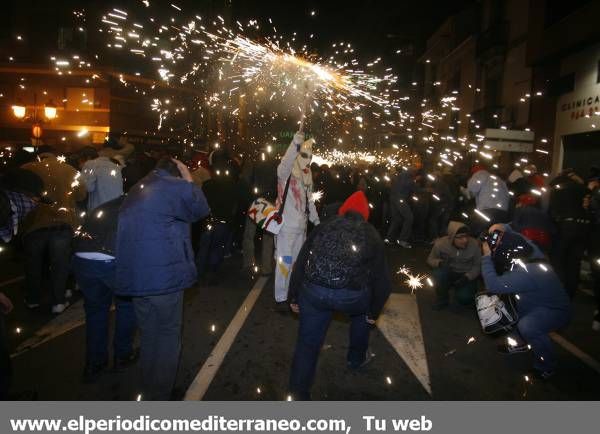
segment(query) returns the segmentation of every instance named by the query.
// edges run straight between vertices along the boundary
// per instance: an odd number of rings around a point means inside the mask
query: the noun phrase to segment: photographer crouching
[[[554,375],[557,363],[549,333],[564,327],[569,323],[571,316],[569,297],[563,285],[547,260],[538,248],[512,229],[508,225],[496,224],[489,228],[489,233],[482,244],[482,275],[488,292],[496,294],[510,294],[514,295],[519,316],[517,327],[518,333],[513,336],[514,340],[507,339],[507,344],[499,347],[499,351],[505,354],[512,354],[532,350],[535,358],[532,375],[541,379],[546,379]]]

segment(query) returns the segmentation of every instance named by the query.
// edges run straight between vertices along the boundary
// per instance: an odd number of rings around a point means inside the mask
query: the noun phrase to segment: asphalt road
[[[439,313],[431,309],[434,297],[433,290],[426,285],[412,294],[401,275],[394,274],[394,292],[378,325],[371,334],[371,348],[375,359],[360,373],[347,371],[345,362],[348,340],[348,325],[344,316],[337,316],[331,325],[320,357],[316,380],[312,392],[314,400],[590,400],[600,398],[600,334],[591,331],[593,299],[583,284],[574,304],[575,316],[571,326],[559,332],[557,349],[560,365],[559,373],[549,381],[527,381],[524,376],[531,363],[531,354],[504,356],[496,353],[496,345],[504,338],[483,335],[474,311],[454,305]],[[250,280],[240,274],[241,257],[235,255],[222,266],[218,286],[198,286],[186,290],[182,356],[173,399],[189,398],[211,400],[283,400],[288,398],[287,384],[298,324],[297,317],[291,313],[283,314],[274,310],[272,279]],[[73,305],[62,315],[53,318],[47,305],[31,312],[22,305],[22,267],[17,255],[8,250],[0,257],[1,289],[15,301],[15,311],[6,318],[15,373],[12,399],[67,400],[130,400],[138,397],[136,365],[119,374],[106,372],[96,384],[86,385],[81,382],[85,349],[84,316],[79,294],[75,292]],[[424,263],[426,249],[422,247],[410,250],[390,249],[387,254],[394,273],[405,264],[415,273],[427,273]]]

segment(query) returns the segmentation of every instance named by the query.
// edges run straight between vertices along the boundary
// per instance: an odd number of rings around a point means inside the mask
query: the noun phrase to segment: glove
[[[304,132],[299,131],[295,133],[293,138],[292,143],[296,145],[296,148],[299,153],[300,147],[305,140],[305,136]]]

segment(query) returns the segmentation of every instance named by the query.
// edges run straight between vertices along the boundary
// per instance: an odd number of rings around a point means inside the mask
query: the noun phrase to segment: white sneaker
[[[59,314],[63,313],[70,304],[67,300],[64,304],[57,304],[52,306],[52,313],[55,314]]]
[[[399,241],[398,244],[402,247],[407,249],[411,249],[412,247],[413,246],[409,243],[405,241]]]
[[[65,298],[69,299],[72,298],[73,294],[73,291],[70,289],[66,289],[65,292]]]

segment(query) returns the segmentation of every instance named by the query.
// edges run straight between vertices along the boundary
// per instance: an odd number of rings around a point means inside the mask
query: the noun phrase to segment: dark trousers
[[[552,342],[549,333],[557,330],[566,326],[570,320],[570,312],[561,310],[539,307],[529,312],[521,317],[517,325],[518,330],[523,339],[530,345],[534,356],[534,368],[543,371],[551,371],[556,369],[556,358]]]
[[[580,279],[580,271],[581,263],[586,245],[589,232],[589,225],[575,222],[563,222],[558,225],[558,240],[553,249],[552,264],[572,299],[574,297],[578,288]]]
[[[347,357],[348,365],[352,368],[358,368],[365,361],[371,327],[366,321],[366,315],[369,309],[371,296],[370,291],[366,290],[331,289],[313,285],[305,285],[299,295],[299,305],[300,311],[298,336],[290,376],[290,390],[295,399],[304,400],[310,399],[310,389],[314,379],[318,357],[334,312],[336,311],[346,313],[350,318],[350,342]]]
[[[216,272],[222,263],[224,259],[227,244],[231,238],[231,229],[229,225],[225,223],[216,222],[211,224],[210,230],[206,230],[202,233],[196,257],[196,264],[199,275],[204,275],[207,271]]]
[[[588,255],[592,274],[593,284],[593,289],[596,303],[596,307],[600,312],[600,263],[598,262],[600,259],[600,225],[595,224],[590,232],[590,235],[588,239]]]
[[[132,354],[133,335],[136,327],[136,319],[132,301],[130,297],[124,297],[114,296],[115,284],[115,274],[116,266],[114,261],[91,260],[74,257],[73,262],[73,268],[77,282],[84,297],[84,306],[86,318],[86,365],[101,365],[108,362],[108,338],[110,309],[114,299],[116,309],[115,318],[115,327],[113,343],[115,358],[123,359]]]
[[[7,338],[3,315],[0,313],[0,400],[6,400],[8,396],[8,392],[12,378],[12,366],[9,352],[7,344]]]
[[[140,362],[142,381],[142,396],[144,400],[169,400],[175,381],[178,367],[181,348],[181,336],[183,309],[183,290],[172,294],[141,297],[132,297],[141,337],[140,354]]]
[[[40,229],[28,234],[24,237],[25,263],[26,299],[28,303],[40,303],[40,291],[42,284],[42,278],[46,264],[46,254],[49,260],[50,275],[52,292],[52,304],[61,304],[65,302],[65,294],[71,256],[72,229],[68,226],[59,226],[55,227]]]
[[[395,241],[397,235],[399,241],[407,241],[411,238],[413,225],[414,216],[411,208],[407,202],[408,199],[401,201],[390,202],[391,218],[391,223],[388,230],[386,238],[390,241]],[[399,229],[400,231],[398,236]]]
[[[455,300],[462,305],[468,305],[473,304],[475,295],[477,291],[477,280],[469,280],[460,285],[456,285],[456,282],[464,276],[464,273],[459,273],[453,272],[447,267],[433,269],[432,276],[434,280],[436,293],[438,302],[449,302],[449,292],[451,287],[454,287],[455,291]]]
[[[243,240],[243,264],[244,268],[250,268],[256,263],[255,258],[255,241],[256,233],[258,229],[256,223],[249,218],[246,217]],[[262,274],[271,274],[273,271],[273,265],[274,239],[272,234],[266,231],[262,231],[261,252],[262,252],[260,265]]]

